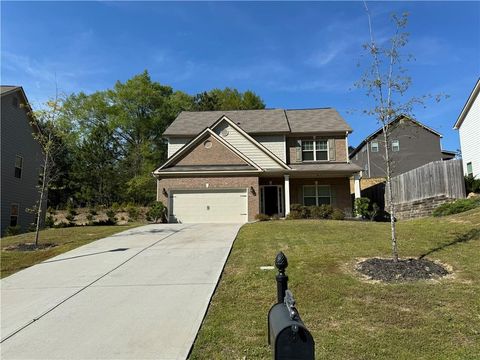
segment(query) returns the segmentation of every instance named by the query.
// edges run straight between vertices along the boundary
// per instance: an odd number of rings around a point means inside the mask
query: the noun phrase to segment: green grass
[[[48,259],[98,239],[141,225],[138,222],[126,225],[104,226],[87,226],[64,228],[41,230],[39,244],[51,243],[59,245],[48,249],[32,251],[6,251],[5,248],[12,245],[23,243],[34,243],[34,233],[27,233],[15,236],[7,237],[1,239],[1,270],[0,277],[4,277]]]
[[[316,341],[316,358],[324,359],[480,359],[480,208],[465,213],[439,218],[429,218],[398,222],[400,257],[417,257],[429,252],[427,258],[447,264],[454,270],[454,276],[437,281],[425,281],[391,284],[372,283],[361,280],[352,269],[357,259],[368,257],[390,257],[389,224],[384,223],[310,220],[261,222],[244,226],[237,237],[220,282],[191,354],[191,359],[271,359],[271,351],[267,344],[267,312],[276,299],[275,271],[260,271],[259,266],[272,264],[277,252],[281,250],[287,255],[290,265],[287,270],[290,288],[295,296],[300,315]]]

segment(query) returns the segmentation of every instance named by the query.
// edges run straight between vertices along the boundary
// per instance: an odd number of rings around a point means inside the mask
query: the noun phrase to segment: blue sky
[[[116,80],[124,81],[147,68],[154,80],[192,94],[216,87],[234,87],[242,90],[251,89],[261,96],[269,108],[336,107],[354,129],[349,143],[356,145],[378,126],[373,120],[351,110],[363,109],[368,101],[363,92],[351,88],[362,71],[356,66],[362,55],[362,44],[368,40],[367,19],[361,2],[182,2],[176,3],[154,2],[1,2],[1,84],[22,85],[34,107],[54,94],[55,78],[61,91],[67,93],[82,91],[87,93],[112,87]],[[392,12],[410,12],[409,31],[411,35],[408,51],[415,55],[416,61],[408,65],[413,81],[411,95],[445,92],[451,97],[438,104],[434,103],[415,112],[416,118],[443,134],[443,148],[455,150],[459,148],[458,134],[451,128],[480,74],[480,2],[371,2],[370,6],[377,35],[380,39],[392,33],[388,16]]]

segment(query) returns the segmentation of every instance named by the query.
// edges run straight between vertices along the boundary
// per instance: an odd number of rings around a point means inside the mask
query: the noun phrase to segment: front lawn
[[[15,236],[7,237],[1,239],[1,270],[0,277],[4,277],[45,260],[93,241],[140,225],[138,222],[126,225],[104,226],[84,226],[65,228],[61,228],[42,230],[40,234],[40,244],[52,243],[58,246],[42,250],[30,251],[8,251],[4,249],[10,246],[25,243],[34,243],[35,233],[27,233]]]
[[[419,257],[426,254],[428,259],[437,260],[452,267],[454,275],[441,280],[386,284],[362,281],[352,269],[357,259],[377,256],[390,257],[389,224],[383,223],[322,220],[271,221],[245,225],[238,235],[216,292],[191,354],[191,359],[271,359],[271,351],[267,344],[267,328],[266,319],[269,308],[276,300],[275,270],[260,270],[261,265],[272,265],[277,252],[283,250],[287,256],[290,264],[287,271],[300,314],[316,341],[316,359],[480,359],[480,209],[442,218],[429,218],[398,222],[399,249],[401,257]]]

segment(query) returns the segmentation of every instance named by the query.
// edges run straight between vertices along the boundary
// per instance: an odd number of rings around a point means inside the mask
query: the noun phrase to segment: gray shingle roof
[[[217,111],[189,112],[185,111],[179,114],[172,124],[167,128],[163,135],[166,136],[195,136],[207,127],[211,126],[215,122],[224,115],[241,127],[245,131],[250,134],[293,133],[341,132],[352,131],[350,127],[335,109],[327,108],[324,109],[290,110],[276,109],[254,110]]]
[[[18,86],[2,85],[0,87],[0,95],[3,95],[9,92],[18,88],[21,88]]]
[[[315,109],[293,110],[285,110],[292,133],[326,132],[340,132],[352,131],[352,129],[335,109],[331,108],[327,108],[323,109]]]

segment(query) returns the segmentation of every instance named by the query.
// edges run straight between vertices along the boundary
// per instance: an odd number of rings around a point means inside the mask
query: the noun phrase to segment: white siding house
[[[458,118],[453,128],[459,130],[461,148],[464,173],[467,175],[472,175],[477,178],[480,178],[480,97],[480,79],[478,79],[476,84]]]

